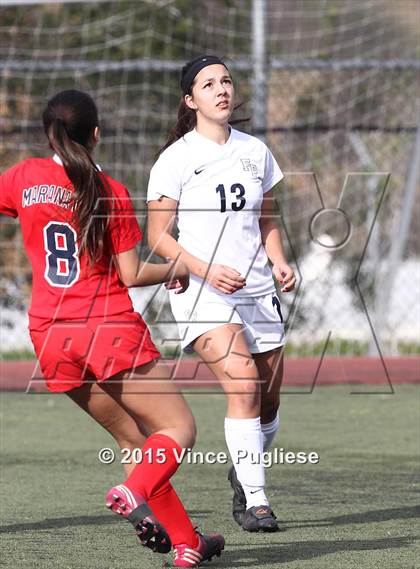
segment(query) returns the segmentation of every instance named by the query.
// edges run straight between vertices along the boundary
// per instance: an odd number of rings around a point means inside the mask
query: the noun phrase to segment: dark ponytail
[[[166,142],[159,150],[156,156],[156,158],[167,148],[173,143],[195,128],[197,122],[196,111],[188,107],[185,102],[183,95],[178,107],[177,117],[177,121],[175,125],[170,131]]]
[[[89,257],[91,264],[100,259],[106,249],[106,233],[108,226],[109,211],[108,200],[110,193],[107,185],[98,168],[93,161],[90,153],[94,145],[94,131],[98,124],[98,114],[96,106],[92,98],[85,93],[74,90],[69,90],[58,93],[48,103],[43,113],[43,119],[44,129],[51,147],[58,155],[62,161],[65,170],[74,188],[74,193],[72,206],[74,219],[80,238],[80,252],[85,252]]]

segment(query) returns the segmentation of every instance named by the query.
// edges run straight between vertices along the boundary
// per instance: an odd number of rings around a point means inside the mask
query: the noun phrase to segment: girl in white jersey
[[[170,293],[171,307],[178,324],[182,348],[194,349],[209,366],[219,380],[227,396],[227,415],[225,421],[226,442],[234,465],[228,474],[234,492],[232,515],[246,531],[277,531],[278,525],[264,490],[264,468],[259,456],[268,449],[279,426],[279,394],[283,370],[282,354],[284,342],[283,319],[272,276],[280,283],[282,292],[292,291],[296,278],[286,260],[275,214],[272,188],[284,177],[269,149],[257,138],[233,129],[228,123],[234,108],[234,90],[229,70],[217,56],[198,57],[184,66],[181,77],[182,97],[178,113],[178,121],[151,172],[148,191],[149,213],[149,245],[162,257],[182,260],[191,272],[190,288],[183,294]],[[170,234],[176,217],[179,233],[178,242]]]

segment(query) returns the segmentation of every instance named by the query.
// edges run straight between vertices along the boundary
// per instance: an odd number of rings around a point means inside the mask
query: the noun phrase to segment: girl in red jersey
[[[121,448],[142,448],[143,462],[126,466],[127,481],[110,489],[106,498],[107,506],[133,523],[143,545],[163,553],[170,551],[172,542],[175,552],[174,567],[197,567],[202,561],[220,553],[225,544],[220,534],[202,535],[196,532],[169,480],[178,468],[181,450],[194,444],[195,426],[191,411],[164,367],[157,364],[159,354],[140,315],[134,312],[127,287],[149,285],[166,282],[183,292],[188,286],[188,270],[182,263],[152,264],[139,260],[135,247],[142,236],[128,192],[124,186],[107,175],[92,161],[91,153],[99,139],[98,115],[95,103],[88,94],[69,89],[57,94],[49,101],[43,114],[44,129],[54,154],[53,158],[24,160],[0,176],[0,213],[19,218],[25,245],[33,270],[33,289],[29,317],[30,334],[48,389],[53,392],[64,392],[113,436]]]

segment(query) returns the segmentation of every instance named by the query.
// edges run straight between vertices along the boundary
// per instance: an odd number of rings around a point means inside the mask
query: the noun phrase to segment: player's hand
[[[176,279],[165,283],[165,287],[169,290],[175,290],[175,294],[180,294],[186,291],[189,285],[189,275],[186,276],[179,279]]]
[[[175,294],[180,294],[186,291],[189,285],[190,274],[187,266],[181,261],[177,261],[173,263],[173,269],[171,272],[170,280],[165,283],[165,287],[169,290],[175,290]]]
[[[289,292],[293,290],[295,286],[296,282],[296,278],[293,270],[288,264],[284,262],[285,263],[275,263],[273,267],[273,274],[276,280],[280,283],[281,287],[281,292]]]
[[[246,282],[245,278],[241,276],[239,272],[232,268],[221,264],[212,264],[206,276],[206,281],[216,289],[226,294],[231,294],[241,289],[246,286]]]

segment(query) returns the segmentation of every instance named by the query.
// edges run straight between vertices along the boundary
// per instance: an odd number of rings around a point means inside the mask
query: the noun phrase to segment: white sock
[[[261,423],[261,428],[263,436],[263,448],[264,452],[268,451],[279,428],[280,424],[279,416],[278,413],[272,422],[266,423]]]
[[[247,509],[254,506],[269,505],[267,498],[264,491],[265,479],[264,467],[262,462],[261,455],[263,451],[263,438],[261,430],[260,417],[247,419],[225,418],[225,436],[228,449],[239,480],[243,488],[246,497],[247,505]]]

